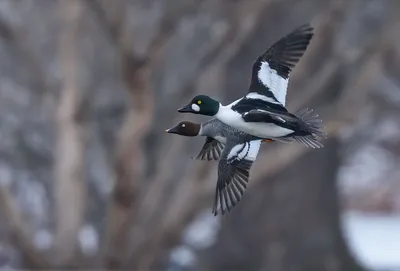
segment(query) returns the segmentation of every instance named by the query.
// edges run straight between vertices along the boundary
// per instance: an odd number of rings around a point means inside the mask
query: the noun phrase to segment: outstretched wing
[[[289,74],[303,55],[313,35],[313,28],[307,24],[298,28],[272,45],[268,50],[259,56],[253,64],[251,82],[249,92],[246,96],[249,98],[265,100],[269,102],[285,105],[286,94],[288,85]]]
[[[207,160],[209,161],[214,160],[218,160],[220,157],[225,145],[214,139],[210,137],[207,137],[205,143],[202,148],[200,152],[195,159],[198,160]]]
[[[262,140],[256,140],[239,144],[232,146],[227,143],[219,163],[218,170],[218,178],[214,203],[213,210],[213,215],[224,214],[230,211],[242,198],[248,182],[250,169],[257,156]]]

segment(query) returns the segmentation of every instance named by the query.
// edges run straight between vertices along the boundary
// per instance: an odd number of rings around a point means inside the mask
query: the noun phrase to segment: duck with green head
[[[260,138],[269,138],[278,141],[286,142],[297,141],[309,147],[318,148],[323,146],[319,139],[327,136],[322,130],[322,123],[318,114],[314,114],[312,110],[306,109],[299,110],[293,114],[285,108],[286,96],[290,73],[304,53],[313,35],[313,29],[308,24],[298,28],[272,45],[269,49],[258,57],[253,65],[250,85],[247,94],[243,97],[225,106],[218,101],[206,95],[199,95],[195,97],[185,106],[177,110],[182,113],[191,113],[212,116],[229,126],[247,134]]]

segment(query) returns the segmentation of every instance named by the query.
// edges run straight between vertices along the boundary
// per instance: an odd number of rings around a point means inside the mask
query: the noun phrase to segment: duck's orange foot
[[[274,141],[270,139],[265,139],[261,141],[264,142],[268,143]]]

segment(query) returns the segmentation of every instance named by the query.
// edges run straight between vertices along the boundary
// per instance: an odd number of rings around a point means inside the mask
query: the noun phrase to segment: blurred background
[[[400,1],[393,0],[69,0],[0,0],[0,269],[106,269],[187,271],[191,270],[346,271],[360,270],[389,271],[400,270],[400,65]],[[315,26],[315,34],[308,49],[292,74],[287,99],[288,110],[311,107],[321,114],[328,136],[323,149],[314,150],[301,145],[276,143],[264,144],[252,169],[250,182],[242,201],[225,217],[213,217],[211,211],[216,183],[216,163],[190,160],[201,148],[205,138],[188,138],[165,134],[164,130],[182,120],[205,121],[207,117],[178,114],[176,110],[197,94],[211,95],[226,104],[244,95],[247,90],[253,60],[274,42],[305,22]]]

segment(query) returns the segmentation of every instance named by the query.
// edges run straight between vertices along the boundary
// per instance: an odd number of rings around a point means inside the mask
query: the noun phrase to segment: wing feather
[[[255,141],[246,142],[228,147],[225,147],[220,159],[218,169],[218,177],[216,190],[216,194],[213,207],[213,215],[223,214],[222,215],[232,210],[232,209],[241,199],[246,189],[249,178],[249,173],[252,165],[257,156],[262,140],[253,140]],[[229,146],[228,142],[226,146]]]
[[[251,82],[249,89],[249,93],[256,93],[262,95],[271,100],[271,102],[285,105],[286,95],[288,85],[289,75],[292,70],[303,55],[307,48],[313,35],[313,28],[308,24],[299,27],[273,44],[268,50],[259,56],[253,64]]]
[[[207,160],[209,161],[214,160],[218,160],[220,157],[225,145],[214,139],[210,137],[207,137],[205,142],[199,154],[197,155],[195,159],[198,160]]]

